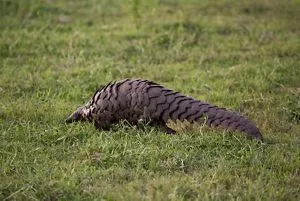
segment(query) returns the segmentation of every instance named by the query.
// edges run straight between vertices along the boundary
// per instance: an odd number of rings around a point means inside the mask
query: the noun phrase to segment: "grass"
[[[0,200],[299,200],[300,166],[300,78],[300,4],[299,0],[285,1],[273,0],[235,1],[223,0],[219,1],[171,0],[150,1],[124,0],[87,1],[47,0],[1,0],[0,85]],[[243,134],[177,124],[178,135],[168,136],[152,128],[140,130],[121,123],[109,131],[96,131],[91,124],[65,125],[64,118],[90,98],[96,88],[112,80],[119,80],[128,77],[138,77],[155,81],[167,87],[202,100],[238,111],[250,117],[260,127],[265,139],[264,145],[247,139]]]

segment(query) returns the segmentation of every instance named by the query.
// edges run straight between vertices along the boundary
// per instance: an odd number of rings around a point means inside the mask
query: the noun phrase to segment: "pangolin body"
[[[161,127],[168,133],[176,132],[165,125],[169,118],[174,121],[179,120],[181,121],[186,120],[191,123],[195,122],[201,125],[205,123],[209,126],[222,126],[228,129],[242,131],[250,137],[262,140],[262,136],[259,130],[252,121],[238,113],[222,108],[188,97],[148,80],[138,79],[125,79],[118,82],[112,82],[97,90],[88,103],[78,109],[66,119],[67,123],[78,121],[87,121],[94,122],[95,127],[105,129],[109,128],[113,123],[117,123],[121,120],[126,120],[133,125],[137,124],[141,120],[150,122],[150,125]]]

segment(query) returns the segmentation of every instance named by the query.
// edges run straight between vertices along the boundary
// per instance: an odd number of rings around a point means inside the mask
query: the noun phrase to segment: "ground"
[[[0,200],[273,200],[299,200],[300,162],[300,2],[296,0],[287,1],[273,0],[236,1],[232,0],[209,1],[205,0],[105,0],[101,1],[35,0],[22,1],[14,0],[1,0],[0,41],[0,181]],[[253,120],[260,129],[265,139],[264,144],[246,138],[244,134],[180,124],[172,125],[179,131],[177,135],[170,136],[150,127],[141,130],[122,123],[107,131],[96,130],[91,124],[78,124],[66,125],[63,120],[79,106],[88,101],[96,89],[112,80],[119,80],[128,77],[149,79],[189,96],[240,112]]]

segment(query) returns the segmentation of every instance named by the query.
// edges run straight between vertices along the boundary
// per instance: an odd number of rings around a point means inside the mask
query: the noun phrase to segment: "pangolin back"
[[[112,82],[97,90],[88,103],[78,109],[66,119],[67,123],[80,120],[93,122],[97,128],[108,128],[113,124],[123,119],[133,124],[137,124],[140,119],[145,120],[150,122],[154,125],[164,126],[168,131],[172,130],[166,127],[166,122],[170,119],[174,121],[179,120],[181,121],[186,120],[191,123],[195,122],[199,124],[205,123],[209,126],[220,126],[233,130],[241,131],[245,133],[250,137],[262,140],[262,136],[259,130],[252,121],[238,113],[203,102],[180,94],[148,80],[136,79],[125,79],[118,82]]]

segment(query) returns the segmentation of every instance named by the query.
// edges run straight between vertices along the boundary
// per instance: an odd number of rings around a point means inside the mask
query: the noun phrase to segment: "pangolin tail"
[[[208,106],[206,107],[207,111],[205,113],[206,119],[205,121],[208,126],[218,126],[220,125],[224,127],[232,130],[239,131],[246,133],[249,137],[258,139],[262,141],[262,136],[259,130],[253,122],[244,116],[236,112],[231,111],[224,108],[219,108],[215,106]],[[201,120],[200,122],[197,123],[201,123]]]
[[[181,121],[186,120],[193,124],[195,122],[201,125],[205,123],[209,126],[222,126],[225,128],[232,130],[244,132],[246,134],[251,138],[255,138],[263,141],[262,136],[259,130],[251,120],[244,116],[236,112],[231,111],[224,108],[221,108],[202,101],[196,100],[193,98],[184,96],[179,93],[165,90],[161,90],[166,98],[165,104],[167,109],[165,110],[160,109],[160,107],[164,107],[164,104],[157,107],[157,110],[163,111],[160,115],[164,121],[167,120],[167,116],[173,120],[179,119]]]

